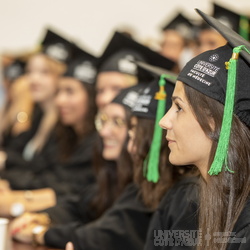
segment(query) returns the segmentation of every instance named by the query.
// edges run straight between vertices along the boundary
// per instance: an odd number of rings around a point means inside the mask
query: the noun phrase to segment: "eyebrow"
[[[183,101],[180,97],[176,96],[172,96],[171,98],[173,102],[174,101],[177,99],[178,99],[183,102]]]

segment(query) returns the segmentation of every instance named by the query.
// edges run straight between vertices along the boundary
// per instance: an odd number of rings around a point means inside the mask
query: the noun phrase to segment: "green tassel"
[[[239,33],[245,40],[249,41],[249,21],[247,17],[242,15],[243,16],[240,16],[239,32]]]
[[[149,182],[152,182],[157,183],[159,179],[159,162],[161,145],[162,137],[162,130],[159,124],[160,119],[164,116],[165,112],[166,104],[166,94],[164,86],[165,86],[166,82],[165,83],[165,78],[169,76],[166,75],[161,75],[159,82],[160,91],[156,93],[155,98],[158,100],[156,117],[154,131],[154,133],[151,145],[148,155],[145,160],[144,163],[144,174],[146,174],[146,177]]]
[[[234,108],[235,90],[236,86],[237,68],[238,59],[240,51],[244,50],[249,53],[245,46],[241,45],[233,49],[233,54],[231,59],[226,64],[228,71],[227,85],[225,103],[224,111],[221,130],[217,148],[214,159],[209,171],[208,170],[209,175],[218,175],[222,170],[223,166],[225,166],[225,170],[234,173],[234,171],[230,170],[228,166],[227,158],[228,152],[232,122]]]

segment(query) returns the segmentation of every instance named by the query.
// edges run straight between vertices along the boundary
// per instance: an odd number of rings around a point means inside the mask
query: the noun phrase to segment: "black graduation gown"
[[[249,199],[246,204],[237,221],[232,231],[232,236],[229,237],[229,242],[226,249],[229,250],[249,250],[250,248],[250,199]]]
[[[93,149],[97,136],[96,132],[93,132],[83,138],[70,158],[64,163],[61,164],[57,156],[59,156],[58,149],[58,145],[54,134],[52,134],[40,153],[35,155],[33,160],[28,163],[30,164],[25,166],[28,167],[24,169],[22,165],[17,168],[4,171],[3,170],[2,177],[10,182],[11,188],[17,190],[32,189],[36,189],[50,187],[56,192],[58,198],[62,196],[79,193],[81,190],[94,181],[94,175],[92,167]]]
[[[145,207],[138,197],[138,188],[133,184],[129,184],[120,197],[116,201],[113,206],[109,209],[98,219],[86,224],[81,223],[80,221],[71,223],[67,225],[59,225],[56,227],[49,229],[45,235],[45,241],[48,246],[63,248],[68,241],[72,241],[76,250],[86,250],[84,249],[93,250],[123,250],[136,250],[143,249],[144,244],[149,223],[151,218],[152,212],[151,210]]]
[[[23,132],[16,136],[12,136],[9,134],[5,135],[4,141],[2,146],[2,150],[4,150],[7,154],[7,158],[5,164],[5,169],[7,170],[15,168],[20,168],[18,167],[22,166],[22,168],[28,168],[30,167],[29,162],[28,162],[23,158],[22,154],[24,149],[26,145],[32,138],[35,134],[38,128],[43,116],[43,112],[39,106],[35,104],[34,110],[32,116],[31,126],[29,130]],[[40,166],[41,168],[42,164],[42,162]]]
[[[174,185],[166,194],[162,200],[151,221],[144,250],[163,249],[161,250],[172,249],[176,250],[189,249],[194,249],[193,247],[196,243],[197,236],[198,220],[197,216],[198,202],[198,177],[186,177]],[[191,244],[186,243],[186,237],[191,236]],[[188,230],[186,236],[183,237],[184,230]],[[181,231],[182,236],[177,234]],[[179,232],[173,231],[175,230],[179,230]]]

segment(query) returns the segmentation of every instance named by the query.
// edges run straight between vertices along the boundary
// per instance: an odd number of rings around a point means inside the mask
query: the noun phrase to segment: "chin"
[[[107,160],[113,161],[114,159],[114,161],[117,160],[118,156],[113,152],[103,152],[103,157],[106,161]]]

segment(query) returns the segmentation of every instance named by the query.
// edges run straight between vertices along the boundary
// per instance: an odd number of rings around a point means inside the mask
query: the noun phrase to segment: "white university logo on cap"
[[[68,52],[63,44],[59,43],[51,45],[46,49],[46,54],[51,57],[57,60],[61,61],[65,61],[68,56]]]
[[[219,55],[218,54],[214,54],[210,56],[209,59],[210,62],[214,62],[218,61],[219,57]]]
[[[132,108],[137,100],[139,94],[137,93],[139,92],[133,91],[132,91],[128,93],[125,97],[122,102],[124,102],[122,103],[130,107],[131,108]]]
[[[143,95],[140,95],[136,103],[135,104],[134,108],[133,106],[133,111],[138,112],[147,113],[148,111],[148,106],[150,105],[152,98],[152,96],[147,94],[150,92],[150,88],[149,87],[147,88],[143,91]]]
[[[118,61],[118,69],[122,72],[127,73],[132,75],[136,75],[137,73],[137,68],[136,64],[128,60],[134,60],[134,57],[131,55],[127,55],[127,56],[123,58]]]
[[[183,36],[189,38],[191,38],[191,32],[192,34],[190,27],[188,25],[181,23],[183,24],[179,24],[176,26],[176,30]]]
[[[93,83],[93,81],[96,75],[96,68],[92,65],[90,61],[84,61],[75,68],[74,73],[74,77],[75,77],[80,80],[85,81],[87,81],[89,83]]]
[[[208,86],[210,86],[212,83],[208,80],[210,79],[205,79],[207,75],[208,76],[214,78],[217,74],[221,68],[209,62],[201,60],[199,60],[193,67],[187,75],[188,76],[195,79],[200,82]],[[209,61],[211,57],[210,55],[209,59]],[[213,56],[216,54],[212,55]]]
[[[17,76],[21,74],[22,70],[20,66],[18,65],[13,65],[15,66],[11,66],[7,71],[7,73],[8,77],[12,78]]]

